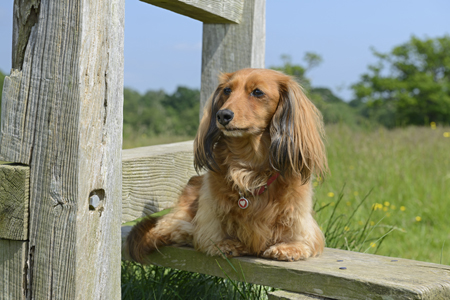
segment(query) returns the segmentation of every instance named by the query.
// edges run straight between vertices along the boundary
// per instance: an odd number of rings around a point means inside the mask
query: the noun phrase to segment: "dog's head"
[[[266,69],[243,69],[233,73],[221,74],[220,82],[216,90],[207,102],[194,145],[194,164],[197,171],[203,168],[214,171],[217,165],[214,159],[214,145],[219,139],[221,135],[232,138],[249,138],[270,131],[270,142],[269,159],[272,167],[284,176],[301,176],[303,181],[308,181],[312,173],[320,174],[326,172],[327,164],[324,147],[322,140],[323,130],[322,118],[320,113],[304,94],[300,86],[290,77],[280,72]]]

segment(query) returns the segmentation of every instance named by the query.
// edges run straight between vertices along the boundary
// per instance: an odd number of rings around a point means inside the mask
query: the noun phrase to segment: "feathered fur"
[[[323,127],[321,114],[307,98],[298,84],[290,77],[276,71],[261,69],[244,69],[233,73],[223,74],[216,90],[207,102],[194,144],[194,165],[197,171],[205,170],[206,174],[192,178],[184,190],[177,205],[172,212],[156,221],[148,220],[134,227],[127,241],[130,254],[134,260],[143,262],[146,255],[158,247],[171,244],[186,244],[210,255],[224,255],[228,256],[255,255],[273,259],[293,261],[321,254],[324,246],[324,237],[313,217],[311,175],[323,175],[327,170],[327,163],[323,141]],[[268,179],[276,173],[281,174],[262,194],[258,194],[259,188],[267,183]],[[247,209],[240,209],[237,203],[241,193],[251,202]],[[218,111],[232,113],[231,120],[224,121],[218,116]]]

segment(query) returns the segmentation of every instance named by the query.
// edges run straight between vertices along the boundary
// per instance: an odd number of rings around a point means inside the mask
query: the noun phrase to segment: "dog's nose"
[[[234,116],[234,113],[231,111],[227,109],[223,109],[223,110],[218,111],[216,115],[217,117],[218,122],[222,125],[225,126],[230,123]]]

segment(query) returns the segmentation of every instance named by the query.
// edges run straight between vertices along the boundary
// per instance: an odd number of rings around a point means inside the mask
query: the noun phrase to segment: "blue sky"
[[[450,0],[379,0],[375,1],[361,0],[266,0],[266,67],[281,65],[281,54],[290,54],[294,63],[301,63],[305,52],[314,52],[322,56],[324,62],[307,74],[314,86],[326,86],[346,100],[351,100],[352,94],[348,87],[359,80],[360,75],[366,71],[369,64],[376,62],[370,50],[370,46],[381,52],[387,52],[395,46],[405,42],[414,34],[419,38],[443,36],[450,33],[450,24],[448,17],[450,10]],[[151,89],[162,89],[172,93],[178,84],[194,88],[200,87],[202,23],[136,0],[126,0],[125,35],[125,86],[133,88],[141,92]],[[0,70],[9,74],[11,60],[12,0],[0,2]]]

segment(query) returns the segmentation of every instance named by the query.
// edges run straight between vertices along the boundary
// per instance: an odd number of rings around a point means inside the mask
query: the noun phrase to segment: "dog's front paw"
[[[294,242],[292,243],[282,243],[276,244],[272,246],[263,252],[262,257],[266,258],[279,260],[286,261],[294,261],[306,259],[312,255],[310,248],[304,244],[300,242]]]
[[[248,254],[248,253],[245,248],[241,242],[234,240],[229,239],[216,243],[215,246],[216,251],[215,255],[221,255],[221,256],[230,258],[231,257],[242,256]]]

